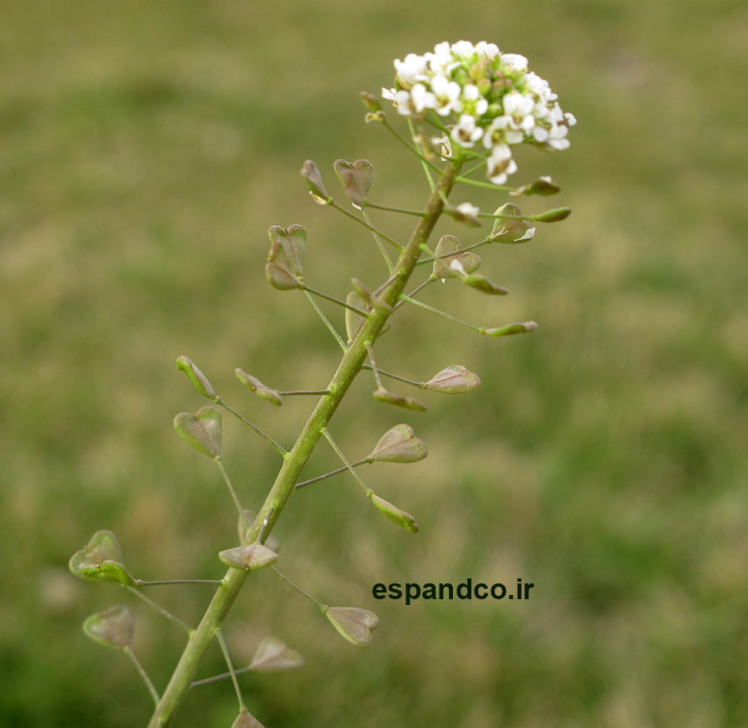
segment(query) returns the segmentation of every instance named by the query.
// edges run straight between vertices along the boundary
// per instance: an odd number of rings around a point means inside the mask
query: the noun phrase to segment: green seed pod
[[[134,632],[135,622],[132,612],[126,605],[116,605],[104,611],[88,616],[83,625],[83,629],[86,635],[102,645],[116,649],[125,650],[131,646]]]
[[[221,453],[222,429],[222,418],[219,410],[211,406],[207,406],[198,410],[195,414],[184,412],[176,415],[173,422],[175,430],[192,447],[214,459],[219,458]]]
[[[563,207],[546,211],[537,215],[533,216],[533,219],[539,222],[550,223],[561,221],[567,218],[571,213],[571,209],[567,207]]]
[[[369,491],[368,496],[377,509],[385,515],[391,521],[412,533],[418,533],[419,527],[412,515],[398,508],[389,502],[377,495],[373,491]]]
[[[235,374],[238,380],[258,396],[276,406],[282,406],[283,402],[282,396],[275,390],[264,385],[260,380],[244,371],[240,368],[235,368]]]
[[[266,567],[278,560],[278,554],[267,547],[260,543],[252,543],[219,552],[219,559],[227,566],[238,569],[248,571],[253,571]]]
[[[264,728],[264,726],[253,716],[245,709],[242,709],[232,725],[232,728]]]
[[[302,225],[295,224],[285,228],[278,226],[271,226],[268,232],[271,243],[271,249],[267,261],[276,261],[278,257],[285,258],[286,266],[291,273],[300,278],[303,276],[303,265],[305,256],[306,240],[306,232]]]
[[[376,614],[367,610],[350,607],[324,607],[323,611],[326,617],[340,634],[347,640],[357,646],[366,646],[371,642],[373,630],[378,626],[379,620]]]
[[[486,335],[495,337],[502,336],[513,335],[531,332],[537,328],[538,324],[533,321],[528,321],[526,322],[510,324],[503,327],[483,329],[480,330],[480,333]]]
[[[310,194],[316,203],[322,205],[330,205],[331,199],[326,190],[324,184],[321,174],[316,164],[310,160],[306,160],[301,170],[301,175],[306,181]]]
[[[334,164],[334,168],[346,194],[356,208],[362,208],[365,204],[366,197],[373,181],[373,165],[368,160],[360,159],[352,163],[339,158]]]
[[[414,398],[407,397],[390,392],[384,389],[378,389],[372,394],[376,400],[396,406],[415,411],[427,411],[426,405]]]
[[[301,280],[292,273],[283,265],[275,261],[267,262],[265,268],[266,278],[270,285],[279,290],[291,290],[304,288]]]
[[[387,431],[380,439],[369,457],[373,460],[378,462],[411,463],[423,460],[428,454],[428,450],[425,444],[415,436],[412,428],[406,424],[399,424]]]
[[[432,377],[429,381],[424,383],[425,389],[445,393],[463,393],[473,391],[480,387],[481,381],[478,375],[470,371],[461,365],[453,365],[442,370]]]
[[[439,279],[454,278],[474,272],[482,264],[479,256],[471,251],[461,252],[462,245],[458,238],[452,235],[443,235],[438,242],[435,251],[435,258],[432,269],[432,275]]]
[[[472,273],[461,278],[463,284],[467,285],[483,293],[491,295],[504,295],[508,294],[508,289],[496,285],[483,275],[478,273]]]
[[[118,583],[125,586],[133,586],[136,582],[123,565],[121,549],[114,533],[106,530],[95,532],[86,546],[75,553],[69,561],[69,569],[72,574],[82,579],[93,581],[102,581]]]
[[[515,203],[506,203],[495,210],[494,214],[498,216],[504,216],[495,219],[490,238],[492,242],[509,243],[520,243],[529,241],[534,237],[535,228],[525,220],[517,219],[522,216],[520,209]]]
[[[276,672],[299,668],[305,663],[302,655],[289,647],[281,640],[272,636],[267,636],[261,641],[256,650],[249,667],[254,672]]]
[[[210,382],[200,369],[194,363],[188,356],[180,356],[176,362],[177,369],[183,371],[192,382],[198,392],[207,398],[217,402],[218,395]]]

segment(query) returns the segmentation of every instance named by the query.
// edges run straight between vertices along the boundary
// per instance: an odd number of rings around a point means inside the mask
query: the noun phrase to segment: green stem
[[[348,347],[342,338],[328,318],[321,309],[313,297],[308,291],[304,291],[307,298],[313,307],[325,326],[331,334],[343,351],[347,351]]]
[[[216,457],[215,461],[226,484],[240,516],[244,521],[248,530],[253,526],[249,521],[236,491],[232,483],[226,470],[221,457]]]
[[[455,323],[457,323],[480,333],[481,331],[481,327],[454,316],[415,299],[409,297],[403,294],[400,298],[403,300],[425,310],[440,316]]]
[[[398,213],[419,217],[423,217],[424,213],[420,211],[413,210],[382,205],[377,204],[369,202],[366,202],[366,207],[379,210]]]
[[[364,220],[353,214],[333,201],[330,203],[332,207],[345,215],[389,243],[400,251],[404,250],[403,246],[391,237]]]
[[[334,476],[349,470],[349,466],[343,466],[334,470],[307,480],[296,483],[294,488],[298,489]],[[365,464],[370,464],[374,462],[370,457],[351,464],[351,467],[358,467]]]
[[[352,474],[354,478],[368,496],[372,491],[363,481],[345,455],[331,436],[325,427],[322,432],[325,438],[343,463],[346,469]]]
[[[198,584],[210,584],[215,585],[221,583],[221,580],[209,579],[180,579],[158,580],[142,580],[136,579],[134,584],[138,587],[150,586],[171,585]]]
[[[353,311],[365,318],[368,316],[368,312],[354,306],[353,306],[342,300],[312,288],[304,284],[303,289],[309,293],[317,296]]]
[[[240,711],[247,711],[239,685],[236,677],[236,673],[224,638],[221,630],[219,629],[216,634],[216,637],[224,656],[238,700]]]
[[[129,586],[128,589],[142,600],[169,620],[176,624],[186,631],[190,636],[193,632],[192,628],[180,619],[152,599],[141,592],[135,587]]]
[[[377,232],[374,232],[373,228],[373,224],[367,212],[365,206],[360,210],[365,221],[372,229],[372,234],[379,250],[386,264],[389,274],[391,274],[393,270],[393,264],[384,246],[382,239]]]
[[[222,407],[233,415],[256,433],[259,437],[272,446],[284,457],[288,454],[286,450],[269,435],[230,406],[219,397],[219,398],[215,400],[218,405]]]
[[[294,490],[295,483],[322,435],[323,430],[331,419],[366,360],[366,342],[376,340],[392,313],[385,308],[377,308],[372,311],[356,337],[345,351],[327,388],[331,393],[321,397],[290,451],[284,460],[274,483],[249,532],[247,542],[251,543],[257,539],[265,522],[264,537],[268,535]],[[195,677],[202,659],[240,592],[250,572],[231,568],[227,573],[206,610],[197,628],[191,635],[161,699],[149,723],[149,728],[163,728],[171,723],[176,711],[183,702]],[[430,196],[422,219],[418,221],[409,241],[402,251],[395,265],[396,275],[380,294],[384,302],[392,308],[397,303],[422,251],[421,246],[427,242],[443,210],[442,196],[452,188],[460,166],[458,160],[448,163]]]
[[[158,706],[160,699],[160,697],[151,680],[144,668],[130,647],[124,647],[124,651],[128,656],[132,662],[142,679],[149,691],[153,699],[156,706]]]

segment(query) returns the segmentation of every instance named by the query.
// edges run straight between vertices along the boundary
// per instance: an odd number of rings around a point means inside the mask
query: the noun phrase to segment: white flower
[[[416,83],[410,90],[411,102],[414,109],[419,114],[428,108],[435,108],[436,104],[436,98],[434,94],[426,90],[426,87],[420,83]]]
[[[479,208],[469,202],[465,202],[456,206],[456,210],[459,216],[465,220],[477,222],[477,218],[479,213]]]
[[[383,88],[381,93],[383,98],[392,101],[399,114],[406,116],[411,115],[414,110],[411,103],[411,97],[409,92],[404,90],[389,89]]]
[[[488,107],[488,103],[486,99],[481,96],[478,87],[473,84],[466,84],[463,90],[460,106],[462,110],[468,112],[477,117],[482,116],[486,111]]]
[[[475,45],[475,50],[479,55],[484,56],[490,59],[494,58],[500,53],[499,49],[497,45],[493,43],[489,43],[484,41],[480,41]]]
[[[498,145],[493,148],[488,160],[487,170],[490,181],[498,185],[502,185],[507,181],[508,175],[513,174],[517,169],[516,164],[511,155],[511,151],[507,145]]]
[[[444,116],[448,115],[453,109],[458,102],[461,88],[458,83],[450,80],[444,75],[436,75],[431,82],[431,87],[436,100],[435,109],[438,114]]]
[[[395,60],[394,65],[398,79],[403,86],[410,87],[418,81],[427,79],[426,72],[427,66],[426,59],[413,53],[407,55],[404,60]]]
[[[469,58],[475,53],[475,49],[472,43],[468,41],[459,41],[451,45],[451,49],[455,56],[463,58]]]
[[[431,140],[433,146],[436,147],[441,144],[441,157],[447,159],[452,156],[451,141],[449,136],[445,136],[441,137],[433,137]]]
[[[528,59],[523,55],[511,53],[501,54],[501,61],[514,70],[519,71],[526,70],[528,66]]]
[[[457,125],[452,128],[451,135],[452,139],[463,147],[468,148],[472,147],[477,140],[483,135],[483,130],[476,125],[476,119],[472,116],[463,113],[460,117]]]

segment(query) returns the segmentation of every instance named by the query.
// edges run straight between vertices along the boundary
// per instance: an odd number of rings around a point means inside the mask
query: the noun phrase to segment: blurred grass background
[[[233,545],[235,520],[231,503],[211,463],[183,446],[171,429],[172,414],[205,404],[173,365],[178,354],[190,354],[229,401],[288,443],[310,410],[308,399],[276,410],[244,394],[231,373],[239,365],[278,388],[324,385],[337,359],[336,348],[301,297],[270,290],[263,278],[267,226],[302,222],[309,232],[309,280],[343,294],[351,274],[373,283],[382,275],[374,246],[353,225],[310,202],[297,172],[305,158],[316,159],[333,190],[332,161],[365,157],[375,163],[377,201],[419,206],[427,195],[420,171],[378,126],[364,126],[357,93],[391,83],[393,59],[444,40],[485,39],[526,55],[579,120],[567,153],[521,155],[517,182],[552,173],[574,215],[561,225],[541,227],[532,245],[487,250],[483,269],[512,293],[499,301],[451,285],[427,294],[425,299],[486,325],[535,318],[542,327],[531,336],[489,341],[418,312],[405,312],[382,341],[380,365],[423,380],[452,362],[480,372],[484,385],[479,395],[428,398],[429,414],[405,413],[373,402],[362,376],[332,428],[351,458],[365,455],[385,428],[407,420],[430,446],[430,457],[418,466],[381,466],[365,474],[372,488],[416,515],[423,531],[415,538],[379,517],[345,476],[297,494],[278,526],[285,572],[328,603],[374,608],[383,622],[367,652],[350,647],[304,602],[269,572],[254,577],[227,628],[238,662],[248,660],[260,637],[272,632],[307,656],[301,672],[243,678],[249,705],[268,728],[419,726],[622,728],[748,726],[746,407],[747,382],[745,77],[748,13],[741,2],[574,0],[436,2],[171,0],[121,2],[5,0],[0,25],[0,453],[1,463],[0,725],[6,726],[139,726],[150,716],[149,698],[125,658],[91,644],[79,631],[84,616],[122,600],[133,605],[139,618],[136,650],[160,687],[178,656],[182,636],[113,586],[78,583],[66,574],[66,560],[98,528],[118,533],[131,571],[143,578],[220,577],[215,551]],[[375,603],[369,590],[376,581],[460,581],[466,579],[536,582],[527,603]],[[225,460],[249,507],[260,505],[278,464],[272,452],[227,420]],[[236,712],[231,687],[225,684],[194,691],[179,717],[178,726],[230,726]],[[188,621],[197,620],[209,596],[199,586],[150,592]],[[492,209],[501,199],[464,190],[456,196]],[[322,447],[308,473],[336,464]],[[223,671],[217,650],[204,672]]]

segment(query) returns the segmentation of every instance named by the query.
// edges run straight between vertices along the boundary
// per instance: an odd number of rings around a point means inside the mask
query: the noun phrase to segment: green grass
[[[276,410],[248,397],[232,377],[236,365],[279,387],[324,385],[337,359],[336,348],[301,297],[271,290],[263,279],[268,225],[302,222],[309,232],[309,278],[319,287],[344,293],[353,274],[372,284],[382,275],[376,252],[357,228],[309,201],[297,172],[306,157],[317,160],[332,191],[334,159],[367,157],[375,164],[377,201],[419,206],[427,195],[422,176],[378,127],[363,125],[357,93],[390,84],[392,59],[448,39],[485,39],[526,55],[579,120],[567,153],[520,156],[520,178],[552,173],[574,213],[564,224],[541,227],[533,244],[486,251],[483,268],[512,295],[494,302],[460,286],[441,287],[423,299],[487,325],[535,318],[539,331],[516,339],[488,341],[420,312],[406,311],[382,342],[379,364],[421,380],[452,363],[463,363],[483,377],[481,393],[452,398],[427,395],[429,414],[401,413],[371,400],[371,382],[361,377],[332,430],[350,457],[364,456],[388,426],[408,420],[431,449],[422,465],[373,467],[365,476],[376,490],[416,515],[423,531],[411,537],[377,515],[346,476],[299,492],[279,524],[284,571],[324,601],[375,609],[383,622],[367,652],[349,647],[288,587],[264,572],[246,592],[226,630],[240,663],[269,631],[307,656],[301,672],[244,678],[248,703],[268,728],[416,726],[593,728],[739,726],[748,724],[746,653],[746,406],[745,193],[743,8],[741,4],[581,2],[429,4],[425,3],[174,2],[50,3],[9,0],[0,25],[0,504],[3,510],[0,622],[0,726],[136,726],[148,720],[148,696],[126,660],[89,642],[79,629],[85,615],[129,597],[112,586],[78,583],[66,574],[66,559],[100,527],[118,532],[130,570],[141,578],[216,577],[223,570],[214,554],[234,544],[233,507],[210,463],[185,448],[171,429],[172,414],[203,405],[173,362],[179,354],[191,355],[227,399],[288,443],[308,413],[308,401]],[[467,577],[488,580],[530,579],[538,586],[525,604],[375,603],[369,591],[376,581],[460,581]],[[273,452],[227,421],[225,461],[248,506],[259,506],[279,464]],[[161,687],[182,644],[178,632],[134,604],[139,619],[136,650]],[[229,684],[196,690],[180,715],[179,726],[230,725],[236,712]],[[157,595],[186,621],[198,619],[209,592],[176,586]],[[466,191],[458,193],[490,210],[499,200]],[[335,467],[333,455],[321,448],[312,466]],[[217,649],[205,672],[223,670]]]

